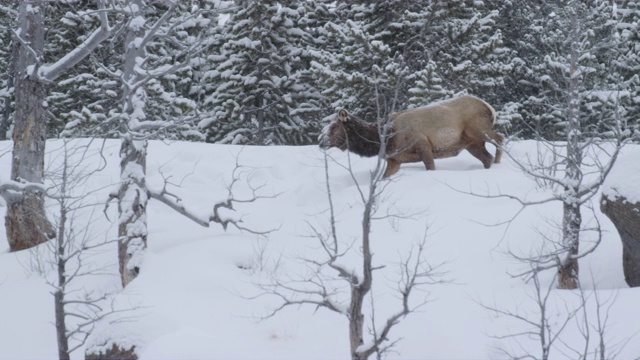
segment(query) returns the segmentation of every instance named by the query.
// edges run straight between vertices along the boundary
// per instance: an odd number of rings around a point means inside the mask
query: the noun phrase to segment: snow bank
[[[327,232],[327,201],[323,157],[318,147],[245,147],[177,142],[149,142],[147,173],[149,186],[160,188],[166,176],[172,184],[169,189],[197,214],[210,213],[214,203],[226,197],[235,163],[244,164],[242,181],[237,182],[233,194],[242,200],[252,196],[256,188],[260,195],[278,196],[249,203],[237,203],[236,210],[247,228],[277,229],[266,238],[216,226],[202,228],[152,199],[148,205],[149,244],[138,278],[121,291],[116,266],[106,268],[108,278],[84,278],[84,288],[119,292],[113,300],[119,308],[132,308],[122,323],[100,325],[86,346],[97,349],[114,341],[135,347],[141,359],[345,359],[349,354],[347,319],[339,314],[312,307],[291,307],[273,317],[265,318],[280,302],[257,287],[278,273],[282,280],[294,281],[310,277],[308,259],[323,260],[324,253],[311,228]],[[432,265],[442,264],[450,283],[425,286],[411,302],[429,301],[420,311],[410,315],[388,334],[390,341],[400,340],[387,359],[507,359],[501,349],[517,349],[536,356],[539,351],[536,339],[507,336],[532,329],[514,317],[496,316],[483,306],[494,306],[538,319],[533,284],[511,276],[527,267],[508,254],[531,255],[549,243],[541,235],[556,236],[562,208],[557,202],[525,210],[507,226],[495,226],[517,213],[520,204],[506,198],[486,198],[467,194],[508,194],[532,198],[548,195],[517,169],[508,157],[487,171],[477,159],[465,152],[454,158],[436,160],[437,171],[426,172],[421,163],[403,165],[397,175],[385,185],[383,195],[377,203],[379,219],[373,222],[372,243],[375,265],[373,298],[366,298],[365,315],[370,316],[373,302],[378,327],[400,307],[397,290],[401,277],[399,265],[427,232],[426,262]],[[53,358],[57,356],[50,290],[39,276],[28,269],[29,252],[7,253],[5,233],[0,231],[0,275],[0,359]],[[621,350],[617,358],[633,358],[640,354],[640,342],[635,335],[640,313],[632,310],[640,301],[640,289],[628,289],[623,277],[618,236],[611,222],[601,221],[604,230],[601,245],[579,264],[589,303],[586,313],[592,326],[597,312],[594,294],[606,301],[608,314],[607,337],[611,350]],[[329,176],[342,250],[352,245],[350,255],[340,260],[341,265],[360,271],[358,256],[362,208],[360,190],[365,191],[375,161],[330,150]],[[639,147],[628,147],[613,171],[605,192],[637,197],[637,187]],[[552,327],[556,328],[567,309],[579,302],[579,293],[554,289],[551,271],[541,275],[542,288],[552,287],[548,308]],[[108,140],[105,155],[110,164],[90,182],[106,198],[119,178],[118,141]],[[101,237],[116,238],[116,207],[113,203],[103,217],[104,204],[96,208],[97,217],[92,223]],[[584,339],[577,321],[572,321],[561,333],[562,343],[582,348]],[[509,151],[515,158],[537,153],[536,142],[511,142]],[[116,251],[114,246],[105,253],[96,254],[92,261],[115,263]],[[338,285],[333,302],[344,305],[349,292]],[[575,354],[565,348],[563,353],[554,348],[553,359],[569,359]],[[8,173],[11,159],[0,157],[0,174]],[[594,224],[593,213],[583,212],[584,224]],[[4,209],[0,207],[0,229],[4,229]],[[593,330],[589,351],[593,351],[597,341]],[[82,360],[85,346],[71,356]],[[60,141],[49,141],[47,147],[53,150]],[[9,142],[0,142],[0,150],[9,148]],[[312,287],[310,280],[295,283]],[[345,284],[338,279],[325,285]],[[595,206],[597,218],[605,219]],[[350,163],[354,173],[344,170]]]

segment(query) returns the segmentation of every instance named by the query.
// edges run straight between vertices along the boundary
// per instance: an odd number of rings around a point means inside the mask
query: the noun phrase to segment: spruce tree
[[[205,75],[207,90],[211,91],[204,101],[209,117],[198,124],[207,132],[207,141],[219,143],[250,144],[306,144],[315,142],[318,132],[317,115],[317,101],[320,96],[309,81],[307,72],[303,65],[308,55],[305,46],[310,36],[299,23],[304,14],[304,8],[300,1],[259,1],[237,0],[235,4],[234,12],[224,24],[219,52],[210,56],[212,67]]]
[[[495,20],[499,14],[473,1],[425,1],[344,1],[337,4],[335,21],[325,26],[337,51],[318,51],[321,55],[315,68],[324,85],[324,93],[333,108],[346,107],[366,118],[374,118],[405,108],[425,105],[461,92],[469,92],[494,104],[498,98],[494,95],[504,84],[504,78],[511,70],[511,52],[502,46],[501,33],[495,29]]]
[[[49,106],[47,121],[49,139],[61,136],[108,136],[103,126],[107,119],[109,111],[119,98],[119,87],[116,79],[104,72],[103,67],[106,67],[118,57],[112,40],[96,49],[85,59],[69,70],[67,74],[53,85],[47,99]],[[74,48],[91,35],[92,30],[101,25],[99,15],[91,3],[83,2],[50,2],[46,21],[48,25],[48,38],[45,56],[53,59],[58,58]],[[112,21],[117,24],[122,18],[110,14]]]
[[[12,116],[13,73],[11,58],[11,46],[12,30],[15,26],[15,22],[18,6],[16,1],[8,1],[0,6],[0,141],[8,139],[8,131],[10,127]]]
[[[218,9],[213,1],[181,2],[176,4],[175,13],[168,25],[158,30],[165,35],[159,38],[155,38],[148,44],[145,62],[146,67],[155,69],[162,74],[148,73],[149,80],[141,84],[146,94],[145,100],[149,105],[146,110],[146,116],[153,121],[164,121],[165,125],[155,130],[152,137],[162,139],[193,140],[202,140],[203,136],[197,127],[199,94],[198,89],[201,74],[207,61],[202,51],[193,51],[195,43],[198,49],[202,49],[204,43],[214,41],[216,34]],[[91,59],[78,68],[78,75],[62,82],[66,93],[71,93],[73,99],[83,99],[83,101],[76,101],[59,112],[65,127],[62,134],[66,136],[94,136],[119,137],[122,132],[127,130],[119,126],[122,109],[120,100],[123,95],[120,72],[122,68],[125,39],[121,31],[115,38],[92,55]],[[160,4],[151,4],[145,8],[144,13],[148,23],[155,23],[165,12],[167,7]],[[91,20],[84,16],[81,20],[77,16],[70,21]],[[113,16],[122,18],[122,14],[116,12]],[[75,16],[71,12],[66,17]]]
[[[522,99],[522,111],[525,122],[523,132],[526,137],[535,136],[550,140],[557,139],[564,139],[567,124],[562,104],[566,104],[567,90],[576,75],[580,79],[575,90],[579,107],[583,136],[600,136],[607,131],[607,119],[613,116],[613,112],[623,110],[619,105],[627,101],[629,92],[624,88],[628,86],[628,79],[622,79],[626,75],[619,71],[616,62],[621,50],[613,9],[609,3],[588,4],[577,1],[568,6],[562,1],[545,2],[536,9],[540,13],[532,22],[522,42],[534,47],[525,61],[527,65],[526,76],[521,81],[531,88],[526,98]],[[575,51],[579,54],[577,69],[570,68],[570,58]],[[581,29],[576,40],[571,38],[572,30],[577,27]]]
[[[394,1],[390,2],[372,1],[341,1],[337,6],[322,29],[326,45],[314,50],[313,70],[325,99],[325,106],[332,112],[341,108],[345,108],[361,117],[371,121],[388,116],[392,112],[399,110],[407,105],[407,81],[410,71],[401,54],[396,51],[395,43],[390,40],[395,34],[391,32],[392,23],[405,6],[405,2]]]
[[[620,43],[616,52],[616,56],[610,60],[616,72],[609,80],[615,82],[620,82],[623,87],[623,91],[629,91],[628,96],[623,99],[622,103],[625,110],[624,114],[626,119],[627,126],[631,129],[635,131],[635,140],[640,139],[639,133],[640,127],[640,1],[636,0],[622,2],[621,6],[614,6],[614,15],[618,22],[617,28],[618,34],[616,40]]]
[[[414,39],[407,43],[407,57],[412,64],[412,70],[415,74],[414,87],[411,91],[411,103],[415,105],[429,103],[445,94],[449,96],[464,91],[480,97],[499,109],[502,104],[498,95],[505,85],[505,79],[513,69],[512,52],[503,45],[502,33],[497,26],[499,11],[490,9],[481,2],[467,0],[426,1],[418,13],[406,13],[408,19],[415,18],[419,14],[420,21],[424,26]]]

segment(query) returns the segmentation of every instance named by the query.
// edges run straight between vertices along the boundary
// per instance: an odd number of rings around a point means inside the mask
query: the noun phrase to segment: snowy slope
[[[230,228],[226,232],[216,223],[204,229],[152,199],[148,208],[149,246],[140,276],[126,290],[120,290],[115,245],[109,245],[91,261],[108,265],[108,274],[81,279],[80,287],[118,293],[113,302],[118,308],[134,308],[126,322],[101,326],[86,345],[96,347],[113,338],[136,346],[140,359],[343,359],[349,356],[347,320],[342,315],[310,306],[292,307],[263,320],[279,303],[277,298],[265,295],[258,285],[270,282],[274,273],[281,281],[303,279],[311,271],[303,259],[322,259],[323,254],[311,226],[321,231],[328,229],[328,208],[322,152],[316,147],[241,147],[179,142],[151,142],[147,169],[149,186],[161,189],[164,176],[171,176],[172,190],[195,212],[206,217],[215,202],[225,199],[236,161],[243,166],[243,174],[233,193],[239,199],[251,197],[251,184],[264,199],[236,205],[246,227],[259,231],[276,229],[265,238]],[[527,268],[509,254],[533,255],[543,243],[540,232],[557,237],[552,225],[560,220],[561,206],[554,203],[527,209],[508,225],[492,226],[510,219],[520,206],[510,199],[478,197],[468,194],[509,194],[532,199],[543,197],[549,190],[539,189],[514,166],[509,158],[488,170],[466,152],[455,158],[436,160],[437,171],[426,172],[421,164],[403,165],[398,175],[389,182],[378,202],[380,218],[373,225],[374,266],[385,266],[374,273],[373,301],[378,325],[399,308],[396,290],[400,275],[398,265],[427,233],[426,260],[432,265],[442,264],[441,284],[427,285],[413,297],[414,304],[429,300],[418,312],[411,314],[390,332],[390,341],[401,339],[387,358],[454,359],[507,358],[502,350],[539,355],[537,339],[505,337],[531,328],[513,317],[495,315],[484,307],[516,312],[537,322],[533,283],[511,276]],[[53,299],[42,275],[31,269],[32,250],[9,254],[4,231],[0,232],[0,359],[54,358],[57,353],[53,317]],[[609,350],[620,350],[619,359],[640,357],[640,339],[636,335],[640,321],[640,289],[628,289],[622,276],[621,245],[612,223],[596,208],[595,213],[606,233],[598,249],[580,262],[590,324],[595,324],[596,294],[609,316],[605,337]],[[329,175],[340,239],[345,247],[359,238],[362,209],[358,186],[365,191],[375,161],[330,150]],[[118,141],[109,140],[105,146],[106,168],[93,175],[90,185],[98,190],[95,197],[103,200],[118,180]],[[580,292],[553,289],[549,301],[551,327],[558,327],[565,312],[580,303]],[[561,334],[552,359],[575,358],[567,348],[583,349],[582,321],[571,321]],[[95,241],[117,237],[115,202],[103,213],[104,204],[92,215]],[[10,168],[9,142],[0,142],[0,180],[7,179]],[[510,154],[517,158],[536,152],[535,142],[510,143]],[[63,141],[48,141],[50,168],[55,168],[55,152]],[[344,263],[358,270],[357,244]],[[543,291],[550,285],[553,271],[540,275]],[[591,328],[590,352],[598,345],[595,330]],[[583,211],[584,223],[593,224],[593,214]],[[640,157],[640,147],[629,147],[627,152]],[[83,358],[84,347],[73,354],[75,358]],[[351,162],[353,175],[342,167]],[[90,222],[86,212],[77,221]],[[342,292],[337,299],[345,300],[347,293]]]

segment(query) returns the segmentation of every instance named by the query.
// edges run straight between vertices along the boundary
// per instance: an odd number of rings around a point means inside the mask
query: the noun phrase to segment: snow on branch
[[[97,0],[99,9],[98,13],[100,18],[100,27],[92,32],[81,44],[54,63],[50,65],[42,66],[39,70],[38,76],[42,79],[48,81],[53,81],[73,67],[87,56],[105,40],[113,35],[119,28],[118,26],[114,27],[110,26],[103,0]]]
[[[17,18],[18,14],[19,14],[18,11],[8,6],[1,4],[0,5],[0,12],[3,13],[7,14],[10,17]]]
[[[0,184],[0,195],[8,204],[19,201],[27,194],[42,192],[44,193],[46,190],[43,184],[39,183],[11,181]]]

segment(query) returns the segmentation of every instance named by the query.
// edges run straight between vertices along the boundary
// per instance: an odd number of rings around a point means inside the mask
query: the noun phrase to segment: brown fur
[[[402,163],[422,161],[427,170],[435,170],[434,159],[456,156],[464,149],[480,160],[487,169],[494,163],[499,163],[501,158],[501,147],[504,137],[492,130],[495,120],[495,111],[489,104],[473,96],[466,95],[457,98],[419,108],[411,109],[395,113],[390,116],[390,129],[386,138],[386,147],[385,151],[387,166],[384,177],[390,176],[397,172]],[[328,126],[322,139],[320,146],[324,148],[337,147],[342,150],[349,150],[359,155],[369,157],[379,155],[381,140],[378,124],[368,123],[350,114],[344,108]],[[495,159],[485,148],[485,142],[492,142],[498,145],[496,150]]]

